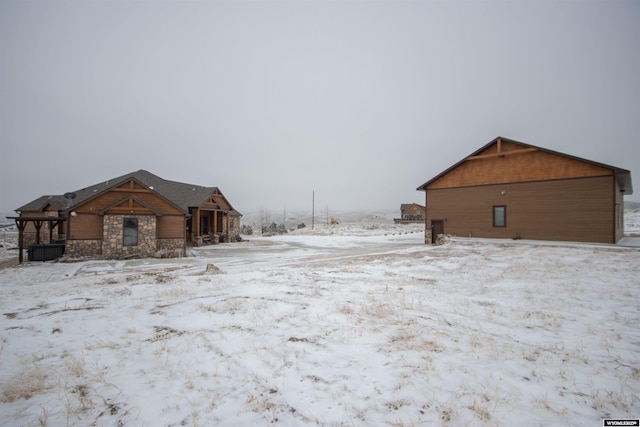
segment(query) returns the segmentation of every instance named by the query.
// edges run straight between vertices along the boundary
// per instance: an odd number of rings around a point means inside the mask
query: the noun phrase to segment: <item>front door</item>
[[[438,235],[443,235],[444,233],[444,220],[431,220],[431,232],[432,230],[431,239],[431,243],[435,245]]]
[[[210,216],[209,218],[210,213],[206,213],[208,214],[206,215],[201,214],[200,221],[200,231],[201,235],[205,235],[209,234],[209,228]]]

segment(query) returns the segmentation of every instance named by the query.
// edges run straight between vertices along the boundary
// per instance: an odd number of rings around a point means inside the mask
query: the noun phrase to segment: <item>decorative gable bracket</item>
[[[153,214],[156,216],[162,216],[162,213],[148,204],[136,197],[132,195],[122,199],[115,203],[98,212],[98,214],[103,215],[108,213],[121,214],[139,214],[144,215]]]

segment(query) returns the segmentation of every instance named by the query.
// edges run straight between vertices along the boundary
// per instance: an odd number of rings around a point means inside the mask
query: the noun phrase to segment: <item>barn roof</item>
[[[442,172],[423,184],[416,189],[419,191],[426,191],[428,186],[432,183],[448,173],[462,164],[470,157],[477,156],[491,146],[500,140],[506,142],[519,145],[525,148],[530,148],[582,162],[612,170],[620,186],[620,189],[627,195],[633,194],[632,184],[630,171],[628,170],[605,164],[570,155],[544,148],[498,136],[493,140]]]
[[[224,198],[218,187],[207,187],[191,184],[178,182],[164,179],[145,170],[139,170],[66,194],[73,194],[74,198],[68,198],[63,195],[49,196],[43,196],[15,210],[18,211],[41,211],[50,203],[55,210],[70,210],[107,191],[133,179],[150,189],[188,214],[190,207],[197,207],[208,201],[214,193]]]

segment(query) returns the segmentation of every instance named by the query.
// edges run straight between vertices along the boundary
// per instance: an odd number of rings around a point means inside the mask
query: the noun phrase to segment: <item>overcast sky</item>
[[[314,189],[317,210],[396,209],[401,203],[424,202],[424,194],[415,188],[496,137],[504,137],[631,170],[635,193],[625,200],[640,201],[640,1],[407,1],[403,2],[181,1],[0,1],[0,211],[9,212],[44,194],[62,194],[143,168],[169,180],[219,187],[238,211],[310,209]]]

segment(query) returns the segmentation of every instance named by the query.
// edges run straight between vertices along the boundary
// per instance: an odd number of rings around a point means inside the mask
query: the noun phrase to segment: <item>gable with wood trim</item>
[[[623,237],[623,196],[632,194],[630,171],[504,138],[498,137],[486,145],[416,189],[425,192],[426,208],[425,241],[435,243],[438,233],[460,236],[615,243]]]
[[[425,219],[425,208],[419,204],[413,203],[411,204],[401,204],[401,214],[400,218],[394,218],[394,222],[397,224],[423,223]]]
[[[239,215],[217,187],[205,187],[165,180],[144,170],[140,170],[93,186],[60,196],[44,196],[16,210],[21,216],[15,218],[19,226],[20,240],[25,247],[36,241],[50,243],[54,240],[64,242],[67,257],[96,257],[112,259],[123,259],[133,257],[184,257],[187,244],[200,245],[210,242],[224,242],[239,239]],[[42,222],[29,221],[29,218],[38,218],[45,215],[54,216],[63,220],[53,225],[53,221],[48,221],[49,230],[43,230]]]

